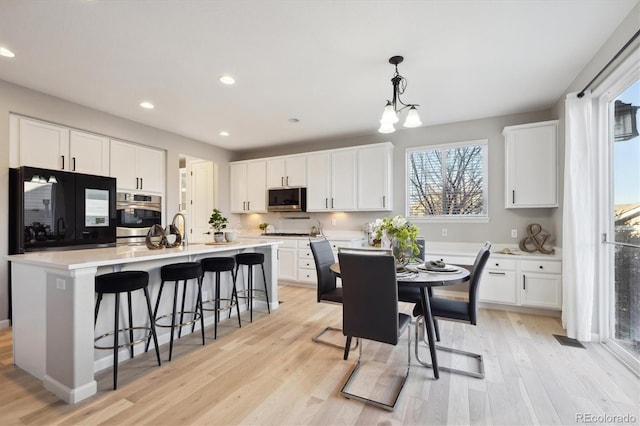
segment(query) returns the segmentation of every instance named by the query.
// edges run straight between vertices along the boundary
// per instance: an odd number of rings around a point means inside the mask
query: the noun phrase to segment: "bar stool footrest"
[[[186,314],[194,316],[192,320],[182,323],[177,323],[172,326],[171,324],[160,324],[159,321],[163,319],[172,317],[172,313],[169,313],[156,318],[155,321],[155,326],[158,327],[167,328],[178,327],[182,327],[196,323],[201,317],[199,312],[191,311],[184,311],[180,312],[176,312],[176,318],[179,314],[183,315]]]
[[[135,340],[131,342],[126,342],[118,345],[118,348],[130,347],[139,343],[149,341],[152,337],[152,331],[151,327],[134,327],[122,328],[117,331],[119,333],[125,333],[131,330],[146,330],[147,332],[146,336]],[[100,350],[113,349],[115,346],[99,346],[95,344],[99,341],[105,338],[110,336],[115,335],[115,332],[109,332],[94,338],[94,348]]]

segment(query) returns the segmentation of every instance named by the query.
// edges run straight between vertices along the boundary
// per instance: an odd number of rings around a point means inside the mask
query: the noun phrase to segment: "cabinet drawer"
[[[303,282],[316,283],[317,281],[317,277],[315,269],[311,270],[312,269],[299,269],[298,272],[298,281]]]
[[[298,258],[301,259],[309,259],[313,261],[313,255],[311,250],[309,249],[298,249]]]
[[[484,270],[481,281],[479,285],[479,300],[487,302],[515,305],[518,303],[517,296],[517,289],[516,285],[515,272],[511,271],[496,271]]]
[[[282,244],[279,245],[279,248],[290,248],[294,249],[297,248],[297,241],[295,240],[282,239]]]
[[[521,261],[520,266],[522,271],[528,271],[540,273],[553,273],[560,274],[562,271],[562,267],[560,262],[544,261]]]
[[[426,254],[425,259],[426,262],[440,260],[448,264],[459,265],[473,265],[475,261],[475,257],[448,255],[430,254]],[[490,258],[489,262],[492,260]]]
[[[501,271],[505,271],[509,270],[512,271],[516,270],[516,261],[507,259],[495,259],[489,258],[486,265],[487,270]]]
[[[309,239],[305,239],[303,240],[297,240],[297,247],[301,249],[310,249],[310,243]]]
[[[298,259],[298,268],[301,269],[311,269],[315,271],[315,263],[313,259]]]
[[[331,246],[332,250],[337,252],[340,247],[351,247],[351,243],[347,241],[330,241]]]

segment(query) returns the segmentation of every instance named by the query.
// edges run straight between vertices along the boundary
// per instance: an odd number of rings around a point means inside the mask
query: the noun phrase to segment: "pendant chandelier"
[[[391,81],[393,85],[393,96],[392,101],[387,100],[380,123],[380,128],[377,130],[381,133],[392,133],[396,130],[394,126],[399,120],[398,114],[408,108],[404,124],[404,127],[411,128],[420,126],[422,124],[416,108],[417,104],[405,104],[400,97],[405,91],[407,84],[406,79],[399,74],[398,69],[398,64],[402,63],[404,59],[402,56],[394,56],[389,59],[389,63],[395,66],[395,72]]]

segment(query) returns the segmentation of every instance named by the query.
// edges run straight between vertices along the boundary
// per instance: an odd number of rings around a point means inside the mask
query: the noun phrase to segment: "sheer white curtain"
[[[565,102],[566,113],[564,192],[563,213],[563,301],[562,322],[567,331],[567,336],[582,341],[591,341],[591,334],[596,273],[597,221],[597,141],[593,124],[591,92],[586,92],[583,98],[578,98],[576,93],[568,94]]]

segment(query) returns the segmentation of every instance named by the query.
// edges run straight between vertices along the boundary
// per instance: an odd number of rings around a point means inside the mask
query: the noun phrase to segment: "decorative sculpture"
[[[166,241],[166,236],[164,230],[161,225],[155,223],[149,230],[145,239],[146,246],[150,249],[154,250],[155,249],[160,249],[164,248]]]
[[[544,248],[544,244],[551,235],[543,232],[541,225],[535,223],[527,225],[527,236],[522,239],[519,243],[519,247],[522,251],[530,253],[538,251],[544,254],[552,254],[556,253],[554,249],[548,250]],[[530,247],[531,244],[534,247]]]

